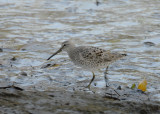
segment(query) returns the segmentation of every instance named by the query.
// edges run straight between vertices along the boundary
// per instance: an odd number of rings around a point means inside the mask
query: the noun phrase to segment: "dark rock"
[[[121,90],[121,86],[117,86],[119,87],[116,89]]]
[[[23,49],[20,50],[25,51],[27,50],[23,48]]]
[[[0,48],[0,52],[3,52],[3,50],[4,49]]]
[[[66,103],[65,104],[65,105],[69,105],[71,103],[68,102]]]
[[[25,72],[21,72],[20,75],[23,76],[27,76],[27,73]]]
[[[15,58],[17,57],[13,57],[9,60],[14,61],[18,60]]]

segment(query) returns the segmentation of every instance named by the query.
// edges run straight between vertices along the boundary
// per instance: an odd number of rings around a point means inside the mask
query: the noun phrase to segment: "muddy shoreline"
[[[139,101],[135,100],[126,100],[112,99],[111,97],[103,96],[95,94],[91,94],[86,92],[78,92],[58,91],[23,91],[12,89],[1,89],[0,92],[0,113],[15,113],[22,114],[20,113],[27,114],[32,114],[43,113],[47,114],[60,113],[75,113],[73,114],[80,113],[117,113],[131,113],[148,114],[152,113],[156,114],[160,113],[160,104],[159,102],[143,100]]]
[[[160,6],[159,8],[160,0],[100,0],[96,2],[96,0],[26,0],[0,0],[0,12],[1,16],[0,21],[0,103],[0,114],[38,114],[75,113],[105,113],[140,114],[160,114],[160,44]],[[117,91],[119,95],[112,89],[105,88],[104,74],[104,70],[102,69],[95,72],[96,77],[91,87],[91,91],[84,91],[83,88],[87,86],[92,77],[92,72],[76,67],[65,52],[60,53],[49,61],[46,59],[60,47],[62,42],[72,39],[76,46],[92,46],[101,48],[112,52],[125,53],[129,55],[122,60],[116,62],[109,66],[108,75],[107,75],[112,88],[113,88]],[[144,78],[147,80],[147,89],[144,93],[136,90],[137,86]],[[136,85],[135,89],[130,87],[135,84]],[[122,87],[118,89],[119,85]]]

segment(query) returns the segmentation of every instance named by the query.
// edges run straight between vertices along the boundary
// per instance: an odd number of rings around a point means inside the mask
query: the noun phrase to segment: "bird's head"
[[[62,43],[60,49],[50,56],[47,60],[51,59],[52,57],[59,53],[63,50],[65,51],[69,51],[73,48],[74,48],[75,45],[70,41],[65,41],[63,42]]]

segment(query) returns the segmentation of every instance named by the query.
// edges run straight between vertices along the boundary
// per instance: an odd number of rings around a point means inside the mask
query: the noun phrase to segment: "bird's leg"
[[[108,71],[107,73],[108,69],[109,66],[107,66],[105,71],[104,74],[104,78],[106,83],[106,87],[109,87],[108,76],[107,78]]]
[[[92,72],[93,76],[88,86],[86,87],[90,89],[90,86],[94,79],[95,79],[95,75],[94,72]]]

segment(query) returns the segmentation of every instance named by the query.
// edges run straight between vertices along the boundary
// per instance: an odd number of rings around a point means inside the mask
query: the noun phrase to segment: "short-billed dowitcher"
[[[81,46],[77,47],[70,41],[64,41],[61,46],[61,48],[47,59],[48,60],[63,50],[67,52],[71,60],[74,64],[90,71],[93,73],[93,76],[88,86],[86,87],[90,88],[90,86],[93,81],[95,77],[94,71],[102,68],[106,68],[104,78],[105,78],[106,86],[110,86],[108,84],[108,80],[107,76],[106,76],[109,64],[110,64],[119,59],[125,56],[126,56],[126,54],[112,53],[114,52],[107,51],[103,49],[97,47],[87,46]]]

